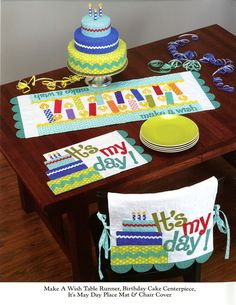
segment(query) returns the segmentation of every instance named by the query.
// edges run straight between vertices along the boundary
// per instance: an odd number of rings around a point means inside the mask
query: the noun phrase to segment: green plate
[[[188,118],[180,115],[163,115],[161,116],[153,117],[144,122],[141,127],[140,132],[143,138],[151,143],[158,145],[165,146],[176,146],[185,144],[192,141],[197,137],[198,137],[199,133],[198,127],[195,122]]]

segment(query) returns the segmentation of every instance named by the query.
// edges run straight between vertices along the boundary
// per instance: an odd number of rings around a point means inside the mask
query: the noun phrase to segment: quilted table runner
[[[27,138],[84,129],[116,124],[145,120],[151,117],[164,114],[184,114],[188,113],[214,109],[219,107],[219,103],[214,100],[214,95],[209,92],[209,87],[204,85],[204,81],[199,78],[200,74],[196,72],[183,72],[162,76],[157,76],[113,83],[106,88],[96,88],[84,87],[34,94],[18,96],[10,100],[13,105],[12,109],[15,113],[14,118],[16,122],[15,126],[18,130],[16,134],[18,138]]]
[[[151,161],[151,156],[143,153],[144,151],[142,147],[135,145],[135,139],[129,138],[127,132],[120,130],[112,132],[78,143],[44,154],[45,160],[46,158],[45,164],[48,168],[47,175],[50,180],[48,184],[49,187],[55,195],[74,189],[119,173],[145,164]]]

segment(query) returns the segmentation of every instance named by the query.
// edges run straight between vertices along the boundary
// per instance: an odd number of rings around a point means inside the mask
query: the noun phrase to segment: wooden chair
[[[185,269],[181,269],[174,267],[167,271],[162,272],[158,271],[154,268],[147,272],[139,273],[133,270],[133,269],[128,272],[124,274],[118,274],[112,271],[110,265],[110,260],[105,259],[103,254],[101,257],[101,262],[102,270],[104,277],[102,281],[117,282],[139,282],[158,281],[181,276],[184,282],[201,282],[201,264],[196,262],[195,262],[189,267]],[[91,223],[92,233],[92,237],[95,245],[96,257],[97,259],[99,256],[99,252],[98,245],[102,230],[103,230],[103,226],[99,219],[97,218],[97,214],[93,214],[90,219]],[[109,220],[107,191],[101,191],[97,193],[98,203],[98,208],[101,214],[107,214],[107,224],[109,224]],[[218,177],[218,190],[216,199],[219,203],[223,193],[223,187],[225,179],[224,177]]]
[[[184,269],[180,269],[174,266],[170,271],[159,272],[154,268],[147,272],[138,273],[132,270],[124,274],[119,274],[115,273],[111,270],[109,260],[104,259],[103,254],[101,260],[102,269],[104,277],[102,281],[107,282],[113,282],[111,281],[120,282],[141,282],[156,281],[174,277],[182,276],[185,282],[199,282],[201,277],[201,264],[195,262],[191,267]],[[91,215],[91,221],[92,235],[95,245],[96,252],[96,256],[98,259],[99,252],[98,245],[101,234],[103,227],[101,223],[98,219],[96,214]],[[99,211],[104,214],[109,215],[108,210],[107,192],[101,191],[97,193]],[[109,217],[106,222],[109,223]]]

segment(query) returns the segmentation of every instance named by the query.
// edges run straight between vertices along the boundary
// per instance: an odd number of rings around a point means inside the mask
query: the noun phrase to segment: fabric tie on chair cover
[[[109,241],[110,238],[110,263],[112,271],[119,273],[125,273],[133,269],[138,272],[144,272],[148,271],[154,267],[157,271],[165,271],[170,269],[175,265],[179,268],[189,268],[196,260],[199,264],[205,262],[211,255],[213,251],[213,226],[216,223],[220,231],[227,234],[227,240],[226,257],[229,257],[229,239],[230,239],[228,222],[224,213],[224,222],[220,217],[219,205],[214,206],[216,196],[217,192],[218,182],[215,176],[191,186],[171,191],[151,194],[126,194],[108,193],[109,227],[106,223],[106,215],[97,214],[104,227],[99,243],[99,275],[101,280],[103,277],[101,270],[101,249],[104,248],[106,258],[108,257]],[[108,233],[110,229],[110,237]]]
[[[227,218],[223,211],[220,210],[220,205],[218,204],[216,204],[214,208],[214,225],[216,224],[220,232],[225,234],[227,235],[226,248],[225,255],[225,259],[227,259],[229,258],[230,250],[230,230]],[[224,219],[224,220],[220,217],[220,213],[223,215]]]
[[[103,275],[101,269],[101,252],[104,248],[105,258],[108,259],[110,247],[109,249],[109,237],[110,239],[109,229],[110,229],[106,222],[106,215],[99,212],[97,214],[98,219],[102,222],[103,226],[103,230],[99,241],[99,259],[98,263],[99,267],[99,275],[100,279],[103,279]]]

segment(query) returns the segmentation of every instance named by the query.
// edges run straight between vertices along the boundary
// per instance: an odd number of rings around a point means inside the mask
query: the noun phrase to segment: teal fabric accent
[[[111,268],[114,272],[122,274],[122,273],[126,273],[132,269],[132,268],[137,272],[145,272],[149,271],[153,267],[159,272],[163,272],[167,271],[171,269],[175,266],[180,269],[185,269],[190,267],[195,261],[198,263],[205,263],[211,256],[213,252],[210,252],[203,255],[194,259],[188,260],[182,262],[174,263],[161,264],[157,264],[151,265],[153,264],[149,264],[135,265],[137,264],[131,265],[115,265],[111,266]]]
[[[186,261],[181,262],[177,262],[176,264],[176,268],[177,267],[180,269],[184,269],[188,268],[194,263],[195,259],[191,259]]]
[[[203,85],[201,86],[205,93],[211,92],[210,91],[210,87]]]
[[[124,138],[128,137],[128,133],[126,131],[122,130],[117,130],[118,133]]]
[[[132,147],[134,148],[134,149],[141,154],[145,151],[144,150],[143,147],[136,145]]]
[[[157,85],[164,82],[172,82],[179,81],[183,80],[183,79],[179,73],[175,73],[177,74],[172,74],[161,76],[154,76],[145,78],[129,80],[127,81],[121,81],[109,84],[109,90],[114,91],[130,88],[134,89],[140,86],[151,85]],[[77,87],[79,88],[74,88],[62,90],[57,90],[52,92],[48,92],[33,94],[29,95],[32,101],[36,102],[42,100],[49,98],[54,98],[54,99],[58,98],[62,99],[72,95],[85,94],[104,93],[104,88],[82,87]],[[18,98],[13,98],[16,99]]]
[[[153,265],[151,264],[143,264],[141,265],[135,264],[134,263],[133,268],[136,272],[146,272],[152,269]]]
[[[142,157],[148,162],[150,162],[152,160],[152,156],[148,154],[142,154]]]
[[[22,122],[21,121],[17,121],[14,125],[16,129],[20,129],[19,130],[23,128]]]
[[[133,267],[133,265],[112,265],[111,268],[111,270],[117,273],[121,274],[129,272]]]
[[[205,263],[211,256],[213,252],[212,250],[211,252],[207,253],[206,254],[201,256],[197,258],[196,259],[197,262],[200,263]]]
[[[143,147],[136,145],[135,146],[136,141],[132,138],[126,138],[128,137],[128,133],[126,131],[122,130],[117,130],[118,133],[131,145],[132,145],[135,150],[148,162],[150,162],[152,160],[152,156],[148,154],[143,154],[144,150]]]
[[[23,125],[22,118],[21,116],[17,97],[10,99],[10,103],[14,106],[12,106],[12,111],[16,113],[13,115],[13,119],[16,121],[15,125],[14,125],[17,130],[16,135],[19,138],[25,138],[25,135]]]
[[[19,138],[25,138],[25,135],[23,130],[21,129],[16,132],[16,136]]]
[[[96,94],[98,95],[95,95],[97,105],[100,105],[98,106],[103,105],[105,104],[104,99],[103,99],[101,94]]]
[[[174,103],[173,95],[172,92],[165,92],[165,96],[167,101],[167,105],[173,105]]]
[[[126,140],[129,144],[133,146],[136,142],[133,138],[126,138]]]
[[[173,266],[174,268],[174,263],[170,263],[166,264],[155,264],[154,266],[156,270],[160,272],[164,272],[170,270]]]
[[[220,209],[220,205],[218,204],[216,204],[214,208],[214,221],[213,219],[214,225],[216,224],[220,232],[225,234],[227,235],[226,248],[225,255],[225,259],[228,259],[230,254],[230,230],[227,218],[223,211],[221,210]],[[223,217],[223,220],[220,216],[221,213]]]
[[[103,70],[104,68],[111,69],[111,68],[119,66],[121,64],[125,63],[126,59],[126,55],[122,57],[117,61],[114,61],[110,63],[111,64],[106,63],[102,65],[96,64],[90,65],[92,64],[86,63],[82,64],[78,59],[77,61],[72,57],[68,56],[68,61],[70,65],[71,63],[76,65],[83,69],[85,68],[89,68],[91,70],[97,69],[99,70]]]
[[[200,73],[196,72],[192,72],[193,75],[198,82],[201,87],[211,102],[215,109],[219,108],[220,107],[220,103],[219,102],[215,100],[215,95],[211,93],[208,92],[210,92],[210,88],[208,86],[204,85],[205,83],[205,81],[204,80],[200,78]]]
[[[110,229],[106,222],[106,215],[99,212],[97,214],[98,219],[100,220],[103,225],[103,229],[99,242],[99,255],[98,270],[100,279],[102,280],[104,277],[102,273],[101,266],[101,251],[103,247],[105,254],[105,258],[108,259],[109,251],[110,250],[109,245],[110,244],[109,239],[110,238],[109,229]]]

